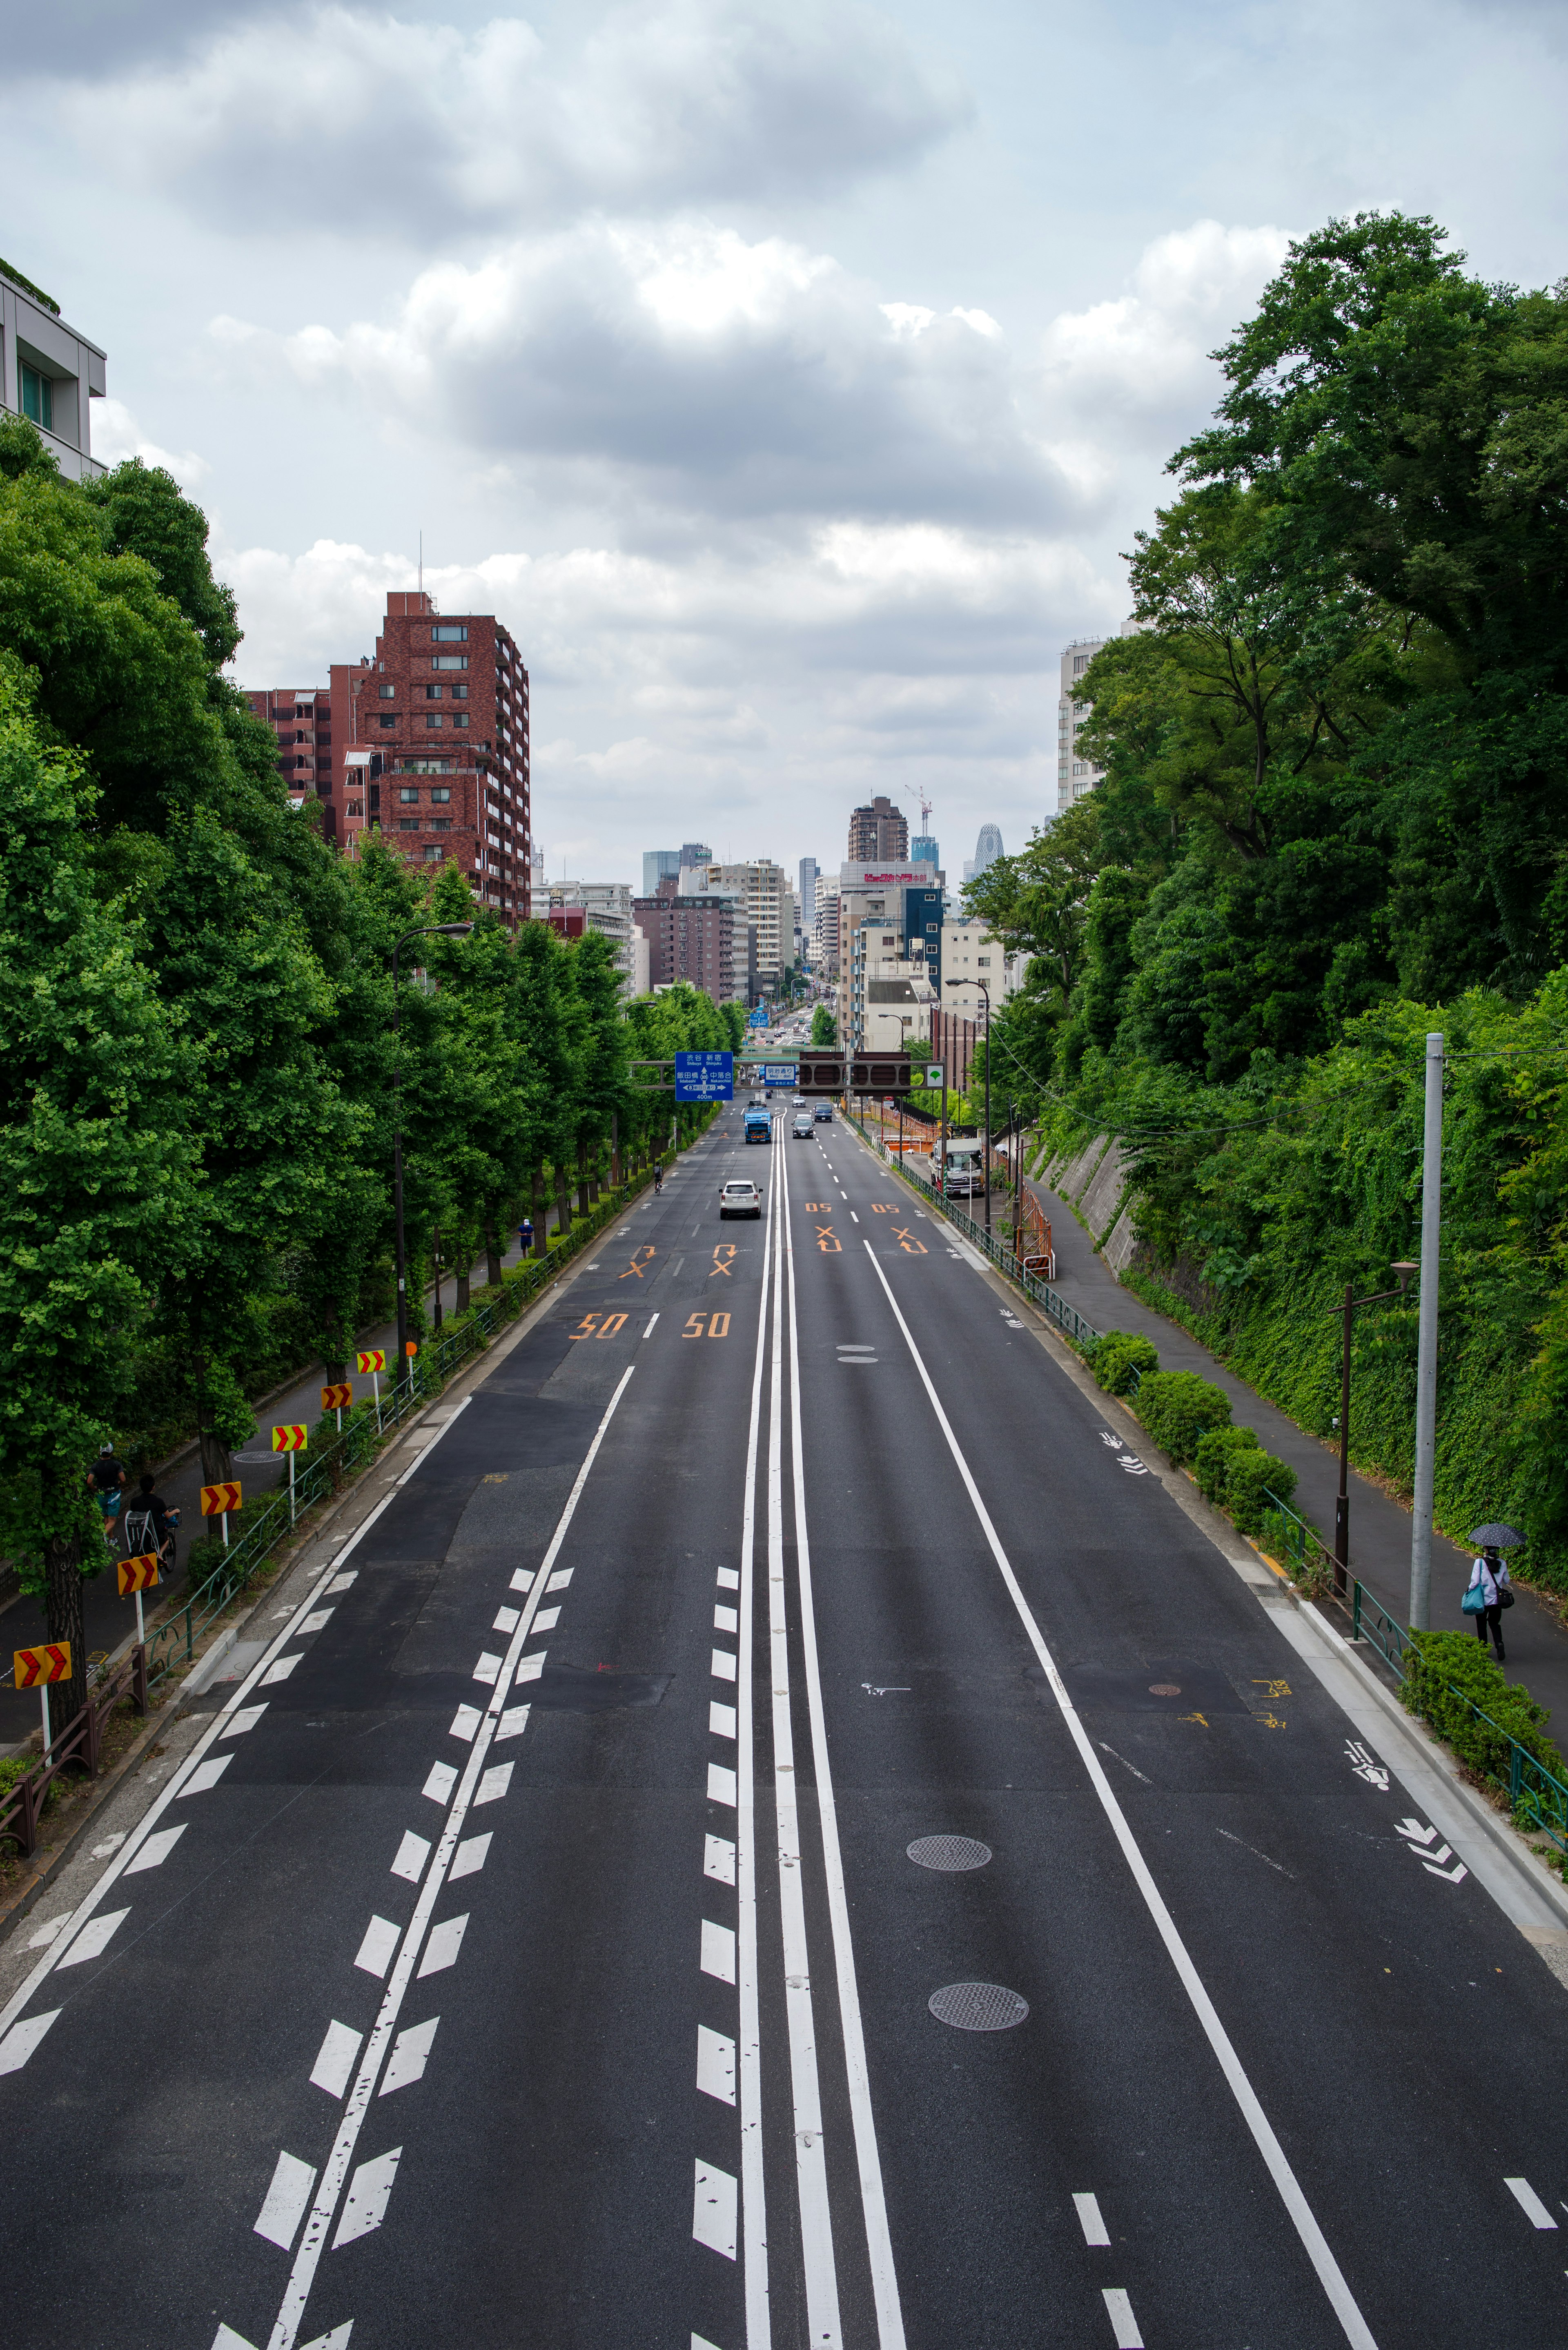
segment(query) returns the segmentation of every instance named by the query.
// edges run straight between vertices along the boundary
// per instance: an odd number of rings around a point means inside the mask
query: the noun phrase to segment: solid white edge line
[[[1008,1558],[926,1367],[869,1240],[864,1243],[1009,1594],[1045,1675],[1099,1801],[1176,1970],[1347,2340],[1358,2350],[1376,2350],[1376,2345],[1179,1934],[1078,1716]]]
[[[787,1240],[787,1160],[775,1159],[774,1191],[781,1234],[774,1252],[769,1415],[767,1557],[774,1770],[781,1936],[793,2108],[801,2260],[806,2303],[806,2337],[815,2350],[838,2350],[842,2336],[826,2165],[801,1850],[800,1811],[793,1732],[787,1595],[784,1574],[783,1509],[784,1275]]]
[[[743,1488],[739,1573],[736,1704],[739,1729],[736,1781],[735,1877],[738,1905],[739,2043],[737,2071],[741,2137],[742,2241],[747,2350],[771,2350],[771,2320],[767,2254],[761,2068],[756,1861],[753,1666],[755,1503],[767,1323],[768,1272],[774,1240],[774,1210],[771,1199],[766,1226]]]
[[[865,2225],[881,2350],[904,2350],[905,2334],[874,2116],[827,1740],[815,1614],[805,1495],[795,1279],[786,1175],[784,1182],[784,1250],[788,1273],[792,1457],[794,1524],[801,1627],[815,1783],[848,2089]]]
[[[320,2256],[325,2248],[337,2200],[347,2182],[359,2131],[369,2108],[435,1903],[445,1884],[452,1856],[498,1725],[499,1716],[548,1578],[611,1420],[636,1367],[628,1365],[613,1392],[564,1508],[550,1545],[508,1648],[409,1926],[404,1933],[375,2025],[372,2029],[311,2210],[267,2350],[293,2350]]]

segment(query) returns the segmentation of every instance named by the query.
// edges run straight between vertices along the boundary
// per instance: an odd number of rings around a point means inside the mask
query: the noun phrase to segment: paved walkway
[[[1027,1186],[1051,1221],[1057,1263],[1056,1290],[1100,1330],[1116,1328],[1146,1334],[1157,1347],[1163,1368],[1198,1371],[1231,1398],[1234,1421],[1252,1426],[1264,1448],[1297,1471],[1298,1483],[1293,1506],[1332,1542],[1338,1480],[1337,1454],[1263,1399],[1180,1326],[1145,1304],[1110,1272],[1064,1197],[1032,1180]],[[1353,1469],[1350,1475],[1351,1565],[1355,1574],[1401,1624],[1408,1620],[1411,1513]],[[1552,1612],[1521,1588],[1516,1605],[1503,1618],[1508,1679],[1522,1685],[1562,1725],[1558,1742],[1568,1741],[1568,1637]],[[1470,1572],[1471,1554],[1436,1534],[1432,1545],[1431,1619],[1434,1628],[1470,1629],[1459,1606]],[[929,1180],[929,1159],[910,1162]],[[978,1215],[982,1202],[965,1203]]]

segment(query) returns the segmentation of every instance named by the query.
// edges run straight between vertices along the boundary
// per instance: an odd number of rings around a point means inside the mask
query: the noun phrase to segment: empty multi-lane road
[[[992,1278],[842,1125],[744,1149],[734,1112],[645,1204],[333,1536],[202,1711],[157,1798],[12,1938],[0,2062],[17,2269],[5,2329],[12,2345],[599,2350],[898,2350],[1470,2344],[1546,2350],[1568,2332],[1568,2136],[1558,2082],[1568,1992],[1524,1938],[1500,1866],[1412,1797],[1396,1732],[1345,1708],[1325,1643],[1214,1544]],[[719,1223],[719,1183],[742,1172],[765,1183],[763,1220]]]

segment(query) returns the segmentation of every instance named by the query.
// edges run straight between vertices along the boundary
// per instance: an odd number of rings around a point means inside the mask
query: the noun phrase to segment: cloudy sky
[[[1067,640],[1113,628],[1127,609],[1122,550],[1162,492],[1162,460],[1212,404],[1211,348],[1248,309],[1291,235],[1363,205],[1435,213],[1483,276],[1543,284],[1563,276],[1568,13],[1554,0],[1092,0],[858,5],[856,0],[576,0],[505,16],[460,0],[266,8],[212,0],[56,0],[8,16],[0,128],[8,159],[5,254],[109,353],[110,400],[95,404],[96,453],[166,462],[204,505],[247,632],[236,672],[246,685],[325,682],[327,663],[369,649],[386,588],[411,585],[422,530],[426,582],[445,609],[494,608],[524,645],[534,681],[535,826],[551,872],[637,880],[640,850],[702,837],[722,855],[842,858],[849,806],[886,790],[916,822],[922,792],[953,878],[986,819],[1014,847],[1054,806],[1057,660]]]

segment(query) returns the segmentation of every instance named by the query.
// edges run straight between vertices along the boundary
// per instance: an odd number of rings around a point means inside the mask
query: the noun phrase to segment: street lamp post
[[[984,1220],[986,1235],[989,1243],[992,1231],[991,1164],[991,1082],[989,1044],[989,1034],[992,1015],[988,984],[977,978],[975,983],[985,997],[986,1017],[985,1035],[986,1053],[984,1084]]]
[[[1397,1288],[1358,1299],[1354,1296],[1352,1284],[1346,1284],[1343,1309],[1342,1387],[1339,1422],[1339,1485],[1335,1505],[1334,1558],[1334,1586],[1337,1596],[1344,1596],[1348,1587],[1349,1544],[1348,1444],[1349,1438],[1351,1350],[1353,1315],[1356,1308],[1404,1296],[1410,1275],[1417,1269],[1412,1262],[1397,1261],[1390,1266],[1397,1276]]]
[[[394,944],[391,959],[394,1000],[393,1019],[394,1039],[394,1188],[398,1379],[406,1375],[408,1365],[408,1315],[400,1118],[400,998],[399,989],[399,957],[401,949],[410,939],[427,935],[467,935],[473,926],[470,923],[421,926],[403,934]]]

